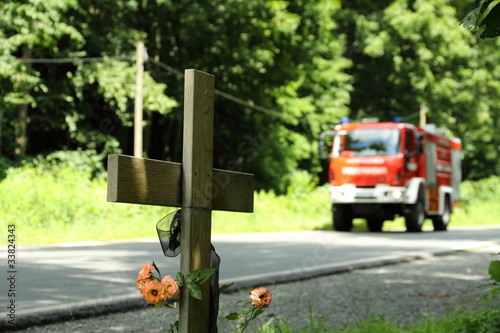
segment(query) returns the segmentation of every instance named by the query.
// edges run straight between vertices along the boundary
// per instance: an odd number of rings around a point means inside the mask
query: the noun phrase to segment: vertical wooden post
[[[142,157],[143,147],[143,85],[144,63],[144,43],[138,40],[136,48],[136,82],[134,112],[134,157]]]
[[[108,159],[108,201],[182,207],[181,244],[181,272],[186,275],[194,270],[210,268],[211,246],[211,209],[242,212],[253,212],[253,189],[254,179],[253,175],[236,172],[213,169],[213,139],[215,79],[213,75],[190,69],[185,72],[183,164],[118,155],[110,155]],[[211,330],[210,284],[208,280],[201,287],[203,297],[202,301],[192,298],[186,288],[182,288],[180,299],[179,328],[181,333],[207,333]]]
[[[186,274],[193,270],[210,268],[211,235],[211,229],[213,150],[214,89],[215,80],[213,75],[190,69],[185,71],[183,158],[183,195],[181,241],[181,273]],[[210,313],[209,288],[208,280],[202,287],[203,297],[202,301],[192,298],[184,288],[180,300],[179,328],[181,333],[194,332],[209,332],[209,317]]]

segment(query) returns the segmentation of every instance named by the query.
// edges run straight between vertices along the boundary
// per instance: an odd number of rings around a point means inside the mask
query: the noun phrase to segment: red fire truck
[[[369,231],[381,231],[385,220],[392,220],[398,215],[404,217],[407,231],[414,232],[421,231],[425,219],[430,218],[436,231],[447,229],[453,207],[459,200],[459,186],[461,179],[460,154],[461,143],[459,139],[445,137],[444,132],[431,125],[418,127],[407,123],[397,122],[379,122],[373,119],[359,123],[352,123],[345,119],[331,131],[333,139],[328,173],[332,206],[334,231],[351,231],[354,218],[365,218]]]

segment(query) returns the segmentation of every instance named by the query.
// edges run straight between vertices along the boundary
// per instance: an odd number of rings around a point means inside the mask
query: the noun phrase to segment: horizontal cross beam
[[[114,202],[140,204],[177,207],[182,207],[182,164],[178,163],[139,158],[111,153],[108,157],[108,192],[107,201]],[[253,212],[253,202],[254,176],[246,173],[213,169],[213,181],[211,186],[207,186],[200,195],[211,196],[212,200],[212,209],[216,210],[240,212]]]

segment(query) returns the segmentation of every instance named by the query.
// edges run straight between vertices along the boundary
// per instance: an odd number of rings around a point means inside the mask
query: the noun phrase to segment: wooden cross
[[[181,272],[185,274],[193,270],[210,268],[211,238],[211,210],[219,210],[241,212],[253,212],[253,194],[254,182],[253,175],[236,172],[213,169],[214,75],[191,69],[185,71],[183,154],[183,164],[119,155],[108,155],[108,201],[115,202],[182,207],[181,246]],[[209,332],[209,285],[208,281],[202,285],[203,299],[199,301],[191,297],[186,290],[180,293],[179,332]]]

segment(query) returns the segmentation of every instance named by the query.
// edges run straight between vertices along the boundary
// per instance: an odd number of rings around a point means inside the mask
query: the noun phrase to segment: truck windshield
[[[341,130],[337,132],[334,139],[333,154],[334,157],[343,156],[388,156],[398,154],[400,150],[399,146],[400,144],[400,133],[398,129],[357,129],[353,130]]]

